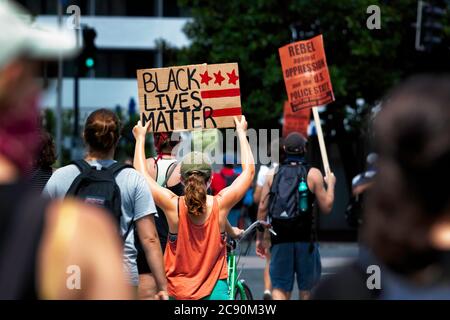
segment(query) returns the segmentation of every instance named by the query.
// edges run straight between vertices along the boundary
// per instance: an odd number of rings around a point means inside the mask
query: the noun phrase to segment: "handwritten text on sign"
[[[309,108],[330,103],[335,100],[328,70],[323,44],[322,34],[309,40],[300,41],[283,46],[279,50],[284,79],[289,101],[291,104],[293,112],[304,108]]]
[[[151,122],[149,130],[155,132],[165,132],[183,130],[192,130],[198,128],[225,128],[234,127],[233,116],[241,116],[241,109],[238,64],[234,63],[206,65],[208,64],[152,69],[143,69],[137,71],[140,110],[143,123]]]

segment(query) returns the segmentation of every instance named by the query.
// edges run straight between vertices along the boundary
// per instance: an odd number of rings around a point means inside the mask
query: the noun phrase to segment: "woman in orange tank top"
[[[198,152],[193,152],[187,155],[182,161],[180,170],[181,180],[185,187],[185,196],[179,197],[169,190],[158,185],[147,172],[145,160],[145,138],[149,123],[143,128],[140,122],[134,127],[133,132],[136,139],[136,144],[134,164],[137,170],[143,174],[149,185],[155,202],[165,213],[169,227],[169,237],[164,256],[166,274],[168,285],[168,293],[172,299],[227,299],[227,269],[225,232],[235,235],[235,231],[228,222],[227,216],[232,207],[240,201],[251,184],[253,180],[255,168],[251,149],[246,137],[247,123],[243,115],[239,121],[235,116],[236,131],[240,144],[242,168],[242,172],[229,187],[224,189],[214,197],[206,194],[211,180],[212,165],[206,155]]]

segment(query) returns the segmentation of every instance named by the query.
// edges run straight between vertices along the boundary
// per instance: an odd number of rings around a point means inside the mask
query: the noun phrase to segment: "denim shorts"
[[[319,251],[319,244],[314,242],[312,252],[309,251],[310,246],[310,242],[291,242],[287,243],[274,244],[271,248],[270,277],[272,282],[273,289],[280,289],[286,292],[292,292],[295,278],[296,274],[298,289],[304,291],[310,291],[317,283],[320,279],[322,269]]]

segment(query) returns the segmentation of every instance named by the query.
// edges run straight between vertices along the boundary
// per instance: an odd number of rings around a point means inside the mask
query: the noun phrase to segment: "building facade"
[[[176,0],[149,0],[141,1],[133,0],[129,1],[121,0],[81,0],[75,1],[61,0],[62,8],[62,26],[66,28],[73,19],[73,12],[69,8],[74,5],[79,8],[81,25],[86,25],[96,30],[97,35],[95,43],[98,49],[95,70],[79,80],[79,91],[80,118],[83,119],[88,112],[101,107],[112,108],[121,107],[126,110],[132,98],[137,103],[137,93],[136,70],[141,68],[164,67],[164,52],[158,44],[163,40],[170,48],[177,49],[189,44],[188,40],[182,30],[189,18],[189,12],[180,9]],[[58,25],[58,0],[20,0],[19,2],[30,11],[36,18],[36,22],[40,25]],[[64,109],[73,108],[74,102],[74,61],[64,62],[62,105]],[[44,97],[41,105],[45,108],[55,108],[57,103],[56,86],[56,81],[51,81],[49,89]],[[56,78],[58,72],[55,68],[49,68],[48,75],[50,79]]]

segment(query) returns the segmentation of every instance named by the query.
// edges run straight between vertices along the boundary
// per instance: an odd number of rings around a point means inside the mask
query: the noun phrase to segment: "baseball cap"
[[[33,24],[31,16],[21,7],[12,1],[0,0],[0,69],[18,56],[22,56],[39,60],[53,60],[62,57],[67,58],[75,56],[79,50],[76,45],[75,33],[70,30],[65,30],[40,26]]]
[[[182,177],[186,179],[189,175],[191,173],[196,171],[201,173],[205,175],[208,179],[211,175],[212,169],[211,161],[206,154],[199,152],[195,151],[186,155],[183,159],[181,163],[180,172]]]
[[[286,153],[291,154],[299,154],[303,152],[304,152],[304,148],[306,145],[306,139],[304,136],[297,132],[292,132],[284,139],[284,143],[283,143],[285,150]]]

